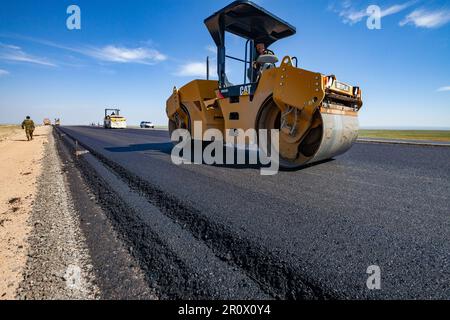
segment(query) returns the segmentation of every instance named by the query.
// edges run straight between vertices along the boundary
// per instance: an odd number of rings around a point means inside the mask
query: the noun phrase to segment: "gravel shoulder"
[[[64,170],[56,149],[54,137],[50,133],[48,137],[43,164],[43,177],[39,181],[38,190],[29,222],[32,230],[28,239],[29,245],[28,259],[23,274],[23,280],[18,290],[17,299],[94,299],[99,296],[99,291],[94,283],[95,279],[92,269],[91,261],[84,236],[80,229],[78,214],[74,208],[64,173]]]

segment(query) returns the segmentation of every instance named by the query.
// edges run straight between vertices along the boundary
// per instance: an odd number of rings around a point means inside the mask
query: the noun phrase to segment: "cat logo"
[[[253,86],[249,85],[244,85],[246,86],[241,86],[240,89],[240,94],[241,96],[245,96],[249,95],[251,91],[251,87]]]

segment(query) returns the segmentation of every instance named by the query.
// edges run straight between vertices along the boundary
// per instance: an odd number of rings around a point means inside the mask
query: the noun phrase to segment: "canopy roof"
[[[224,46],[224,40],[223,36],[225,31],[247,39],[253,40],[257,43],[261,42],[266,44],[267,46],[281,39],[294,35],[296,32],[296,28],[257,5],[250,1],[244,0],[238,0],[225,7],[208,18],[204,21],[217,46]]]

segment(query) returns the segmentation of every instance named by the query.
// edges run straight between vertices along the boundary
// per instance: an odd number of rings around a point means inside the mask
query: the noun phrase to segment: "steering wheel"
[[[267,54],[265,55],[260,55],[256,61],[261,64],[274,64],[278,62],[280,60],[274,55]]]

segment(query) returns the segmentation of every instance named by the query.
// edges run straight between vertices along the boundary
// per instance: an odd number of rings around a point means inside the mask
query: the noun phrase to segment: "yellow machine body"
[[[104,124],[104,128],[107,129],[126,129],[127,127],[127,121],[125,117],[120,115],[120,110],[118,109],[105,109]]]
[[[226,130],[271,129],[280,129],[279,151],[281,159],[280,164],[284,167],[297,167],[310,163],[325,160],[346,152],[358,137],[358,112],[362,105],[361,90],[355,91],[355,87],[341,83],[324,75],[295,67],[289,57],[284,57],[280,66],[263,72],[253,95],[249,95],[244,85],[238,98],[221,96],[217,81],[207,80],[194,80],[178,90],[174,89],[172,96],[167,101],[166,113],[169,119],[170,131],[180,128],[188,129],[192,136],[202,137],[205,130],[214,128],[221,131],[224,137],[229,137]],[[194,132],[194,121],[202,121],[202,132]],[[257,141],[247,141],[248,145],[257,144]]]

